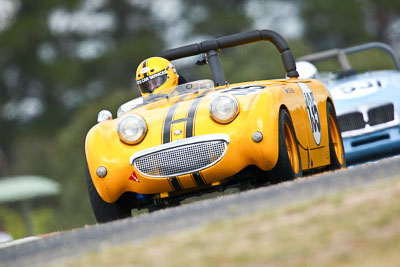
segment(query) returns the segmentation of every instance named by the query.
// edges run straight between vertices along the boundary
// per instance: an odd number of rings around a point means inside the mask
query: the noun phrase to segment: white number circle
[[[305,100],[307,112],[310,124],[314,139],[317,145],[320,145],[321,139],[321,125],[319,113],[317,104],[312,91],[311,90],[306,84],[302,83],[298,83],[303,93],[303,94]]]

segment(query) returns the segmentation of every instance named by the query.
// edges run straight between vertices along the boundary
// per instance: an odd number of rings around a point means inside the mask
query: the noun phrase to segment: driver
[[[144,99],[149,98],[153,94],[168,94],[172,92],[179,83],[179,76],[174,66],[166,59],[159,57],[151,57],[141,62],[137,69],[136,74],[136,82],[139,89]]]

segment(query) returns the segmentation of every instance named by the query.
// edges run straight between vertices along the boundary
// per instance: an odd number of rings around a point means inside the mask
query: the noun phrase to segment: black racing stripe
[[[178,123],[182,122],[186,122],[187,120],[187,118],[180,118],[182,119],[177,119],[170,122],[170,124]]]
[[[181,122],[185,120],[187,121],[186,126],[186,138],[191,137],[194,135],[194,118],[199,104],[202,99],[203,96],[211,92],[211,91],[208,90],[203,92],[195,99],[189,110],[187,118],[184,118],[176,120],[172,120],[177,107],[180,101],[184,100],[183,99],[188,97],[190,95],[185,95],[178,99],[176,103],[174,103],[168,111],[164,122],[163,133],[163,138],[162,142],[163,144],[168,143],[171,141],[171,128],[172,124],[177,122]]]
[[[178,191],[182,190],[182,187],[179,182],[177,177],[171,177],[173,178],[169,178],[169,181],[175,191]]]
[[[195,172],[197,173],[193,173],[192,175],[196,184],[200,186],[200,185],[204,185],[206,184],[201,176],[199,172]]]
[[[186,138],[191,137],[194,135],[194,119],[198,106],[204,95],[208,93],[208,91],[204,91],[197,97],[191,106],[188,113],[186,127]]]
[[[166,116],[165,118],[163,130],[163,138],[162,142],[163,144],[168,143],[171,141],[171,127],[173,123],[173,121],[172,120],[177,107],[181,100],[182,100],[188,96],[186,95],[178,99],[177,102],[174,103],[168,111]]]
[[[146,67],[147,63],[148,60],[146,60],[143,62],[142,69]],[[147,72],[143,73],[144,76],[144,78],[147,77]]]
[[[163,144],[168,143],[172,140],[170,140],[171,130],[171,123],[173,116],[178,104],[178,102],[177,102],[169,109],[165,119],[163,133]]]

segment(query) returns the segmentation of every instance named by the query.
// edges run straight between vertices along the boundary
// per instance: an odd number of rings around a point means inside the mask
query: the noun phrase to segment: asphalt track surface
[[[224,196],[199,201],[167,209],[140,215],[122,220],[104,224],[96,225],[39,238],[35,237],[0,246],[0,266],[37,266],[79,256],[83,253],[97,250],[105,246],[130,242],[139,242],[153,236],[203,226],[214,221],[225,220],[254,212],[260,210],[267,210],[275,207],[313,199],[346,190],[370,185],[382,180],[392,179],[400,176],[400,155],[390,158],[351,167],[347,169],[315,175],[288,182]]]

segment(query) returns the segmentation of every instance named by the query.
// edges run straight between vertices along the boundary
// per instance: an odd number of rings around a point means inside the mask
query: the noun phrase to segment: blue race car
[[[400,61],[390,46],[383,43],[374,42],[342,49],[335,49],[312,54],[298,58],[296,65],[301,78],[317,78],[324,82],[329,89],[334,101],[344,145],[346,159],[349,164],[378,158],[388,155],[398,154],[400,150]],[[395,69],[371,70],[359,73],[351,66],[348,55],[361,52],[370,52],[377,49],[384,51],[393,61]],[[314,64],[323,64],[327,65],[327,61],[333,59],[338,60],[341,70],[335,73],[331,72],[319,73]]]

